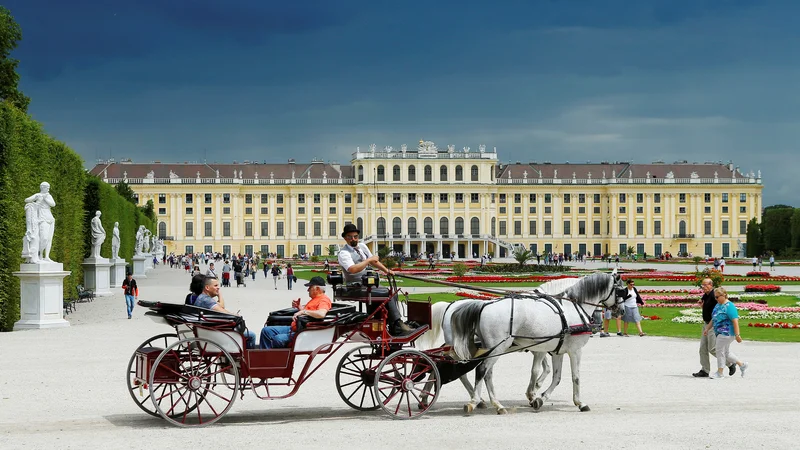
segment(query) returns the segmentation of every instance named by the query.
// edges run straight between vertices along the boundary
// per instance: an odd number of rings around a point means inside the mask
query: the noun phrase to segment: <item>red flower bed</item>
[[[656,315],[652,315],[654,316],[643,316],[643,318],[650,320],[661,320],[662,318]]]
[[[479,294],[470,292],[459,291],[455,295],[462,297],[473,299],[486,300],[491,300],[500,297],[499,295],[484,293]]]
[[[756,323],[750,322],[752,323],[748,323],[748,327],[771,328],[795,329],[800,329],[800,323],[795,324],[782,322],[768,323]]]
[[[444,280],[450,282],[473,283],[507,283],[530,282],[545,282],[559,279],[570,278],[575,278],[577,277],[564,275],[546,276],[529,276],[513,277],[494,275],[488,275],[486,276],[474,276],[452,277],[447,278]]]
[[[747,278],[748,277],[760,277],[767,278],[771,277],[769,272],[761,271],[751,271],[746,273]]]
[[[781,292],[781,287],[776,285],[745,285],[745,292]]]

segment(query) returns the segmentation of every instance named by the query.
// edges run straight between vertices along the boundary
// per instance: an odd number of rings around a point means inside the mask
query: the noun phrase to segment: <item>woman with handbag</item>
[[[635,323],[639,333],[639,337],[647,335],[642,331],[641,323],[642,318],[639,312],[639,305],[644,305],[644,302],[635,287],[635,283],[633,279],[629,279],[626,281],[627,289],[627,295],[624,302],[623,328],[623,336],[629,336],[628,331],[629,323]]]
[[[287,263],[286,273],[288,285],[288,289],[292,291],[292,286],[294,279],[294,272],[291,263]]]

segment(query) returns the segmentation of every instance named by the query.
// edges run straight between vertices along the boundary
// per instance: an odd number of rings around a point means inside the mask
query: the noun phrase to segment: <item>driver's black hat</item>
[[[356,232],[360,234],[360,230],[354,224],[350,223],[344,226],[344,229],[341,236],[343,237],[347,234],[352,232]]]

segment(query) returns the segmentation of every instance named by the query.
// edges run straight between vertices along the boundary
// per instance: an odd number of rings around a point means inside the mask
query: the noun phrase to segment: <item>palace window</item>
[[[408,195],[407,193],[408,203],[416,203],[417,199],[416,197],[416,193],[409,193]]]
[[[224,195],[223,193],[223,203],[228,204],[231,202],[231,197],[229,193],[225,193]]]
[[[432,180],[432,168],[429,164],[424,167],[424,181],[429,182],[433,181]]]
[[[252,204],[253,202],[253,198],[252,194],[245,194],[245,204]]]
[[[586,203],[586,195],[584,194],[579,194],[578,197],[578,201],[581,205],[582,204]]]
[[[636,202],[639,203],[643,203],[644,200],[643,195],[642,193],[637,193],[636,196]]]
[[[252,207],[248,207],[246,208],[245,209],[245,215],[252,215],[253,213],[253,209]]]
[[[298,236],[306,236],[305,223],[304,221],[298,221],[297,224]]]
[[[662,234],[661,229],[661,221],[659,220],[655,220],[653,224],[653,234],[656,235],[660,235]]]
[[[532,235],[536,235],[537,233],[537,223],[535,220],[531,220],[530,222],[529,220],[529,234]]]
[[[550,194],[545,194],[544,197],[544,203],[551,203],[552,201],[552,195]]]
[[[386,203],[385,197],[385,193],[378,193],[377,196],[377,203]]]
[[[564,220],[563,225],[563,231],[564,235],[571,235],[571,221],[569,220]]]
[[[260,201],[263,205],[264,204],[268,203],[268,194],[261,194],[260,197]]]
[[[189,193],[187,194],[185,194],[185,203],[188,204],[192,204],[193,202],[193,194]]]
[[[245,236],[248,237],[252,237],[253,235],[253,223],[251,222],[245,222]]]
[[[185,232],[186,237],[193,237],[193,222],[186,222],[185,224],[185,228],[186,234]]]
[[[627,235],[626,221],[619,221],[619,235],[625,236],[626,235]]]
[[[581,221],[578,222],[579,229],[578,232],[579,235],[586,235],[586,221],[581,220]]]
[[[659,193],[655,193],[654,196],[654,203],[661,203],[661,194]]]
[[[593,194],[593,202],[596,203],[600,203],[601,199],[601,198],[600,194]]]
[[[314,207],[313,209],[313,213],[314,215],[318,215],[321,214],[321,207]]]
[[[644,221],[642,220],[637,220],[636,223],[636,235],[644,235]]]
[[[401,194],[399,193],[392,193],[393,203],[399,204],[402,200],[401,199]]]
[[[230,237],[231,235],[230,222],[226,221],[224,222],[223,223],[223,236],[226,237]]]
[[[184,209],[186,210],[185,211],[186,215],[192,215],[193,213],[193,207],[188,207]]]
[[[504,204],[506,203],[506,194],[502,193],[500,194],[499,195],[499,203]]]
[[[519,221],[514,221],[514,235],[516,236],[520,236],[522,235],[522,231],[521,229],[522,225],[520,224],[523,222]]]
[[[475,193],[471,193],[470,196],[471,203],[479,203],[479,194]]]
[[[686,194],[684,193],[680,193],[679,196],[679,203],[686,203]]]
[[[211,237],[213,233],[212,234],[212,229],[213,223],[210,221],[206,221],[204,224],[204,237]]]
[[[259,234],[263,237],[269,236],[269,222],[260,222],[261,233]]]
[[[416,181],[416,170],[414,165],[412,165],[408,167],[408,181]]]
[[[166,204],[166,194],[159,194],[159,204]]]
[[[537,197],[535,193],[531,193],[530,195],[529,193],[529,202],[532,203],[536,203],[537,199]]]
[[[316,205],[317,204],[321,203],[321,194],[313,194],[313,201]]]
[[[345,203],[352,203],[352,194],[348,194],[350,193],[346,194],[345,193],[344,199]]]
[[[383,165],[379,165],[377,168],[377,181],[379,181],[380,182],[385,181],[385,170]]]
[[[627,199],[627,198],[625,193],[619,193],[619,203],[626,203]]]
[[[544,223],[544,235],[552,235],[552,222],[549,220],[545,220]]]
[[[464,201],[464,194],[462,193],[456,193],[455,195],[456,199],[456,203],[463,203]]]
[[[567,193],[563,194],[563,201],[566,205],[567,204],[571,203],[571,194]]]
[[[208,193],[206,194],[204,194],[204,203],[208,204],[212,203],[212,194]]]
[[[447,166],[443,165],[440,168],[440,181],[448,181],[448,170]]]
[[[440,193],[440,203],[446,203],[449,201],[448,198],[448,194],[446,193]]]
[[[284,195],[282,194],[277,194],[276,198],[276,202],[279,204],[283,204],[284,202]]]
[[[514,194],[514,203],[517,204],[521,203],[521,194]]]
[[[463,181],[463,170],[462,166],[458,165],[457,165],[455,169],[455,181]]]
[[[401,181],[401,170],[399,165],[394,165],[393,168],[393,181]]]
[[[301,214],[305,214],[305,207],[298,207],[298,214],[303,215]]]
[[[210,207],[205,207],[204,210],[204,214],[212,214],[212,208]]]
[[[305,204],[305,194],[298,194],[297,199],[298,197],[298,203],[301,204]]]
[[[477,182],[479,179],[479,170],[477,165],[473,165],[471,168],[471,181]]]
[[[745,193],[740,193],[740,202],[746,202],[747,200],[747,194]]]
[[[704,202],[706,203],[710,203],[711,201],[711,194],[709,193],[704,193]]]
[[[276,222],[276,233],[278,237],[284,237],[284,222]]]
[[[432,194],[430,193],[424,193],[424,203],[432,203]]]
[[[722,203],[727,203],[729,199],[729,194],[727,193],[722,193]]]
[[[224,207],[223,210],[223,214],[226,215],[230,215],[231,208],[229,207]]]

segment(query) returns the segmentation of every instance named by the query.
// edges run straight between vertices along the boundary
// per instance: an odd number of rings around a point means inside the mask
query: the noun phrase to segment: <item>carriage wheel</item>
[[[161,417],[150,400],[151,397],[148,383],[139,383],[135,380],[136,372],[136,353],[134,352],[129,361],[127,371],[127,383],[130,394],[137,406],[145,412],[156,417]],[[178,335],[174,333],[170,333],[158,335],[150,338],[137,347],[137,350],[146,347],[152,347],[165,348],[179,340]],[[161,385],[157,390],[157,396],[163,394],[164,390]]]
[[[217,344],[207,339],[199,338],[189,338],[174,343],[165,349],[156,359],[149,376],[150,383],[150,395],[159,414],[170,423],[183,427],[208,425],[215,422],[225,415],[232,406],[239,390],[239,376],[238,369],[231,355]],[[220,375],[226,373],[226,380]]]
[[[398,351],[390,355],[378,366],[374,385],[375,395],[379,400],[381,408],[396,419],[409,419],[421,416],[427,412],[436,401],[441,385],[438,369],[432,359],[422,352],[408,349]]]
[[[372,346],[366,345],[352,349],[342,358],[337,367],[335,379],[337,391],[344,402],[352,408],[362,411],[371,411],[380,408],[373,388],[375,380],[376,369],[382,360],[380,356],[375,354]]]

